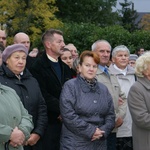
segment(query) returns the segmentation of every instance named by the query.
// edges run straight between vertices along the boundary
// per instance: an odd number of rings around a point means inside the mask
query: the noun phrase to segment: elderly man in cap
[[[135,68],[135,65],[136,59],[139,57],[135,54],[130,54],[129,61],[129,65],[134,68]]]
[[[0,68],[0,82],[4,85],[8,86],[14,89],[19,96],[25,108],[28,110],[29,114],[33,116],[34,129],[32,131],[30,135],[30,137],[25,144],[27,146],[24,146],[24,150],[42,150],[42,141],[41,139],[44,134],[45,129],[47,126],[47,112],[46,105],[40,90],[37,80],[33,78],[29,71],[26,68],[26,60],[28,53],[28,49],[22,44],[14,44],[5,48],[2,55],[3,63],[1,67]]]

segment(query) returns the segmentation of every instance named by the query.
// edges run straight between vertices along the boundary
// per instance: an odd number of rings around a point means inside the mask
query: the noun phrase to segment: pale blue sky
[[[129,0],[127,1],[132,1],[134,4],[134,9],[138,12],[150,12],[150,0]],[[120,9],[122,8],[120,7],[119,2],[124,2],[124,0],[117,0],[117,8]]]

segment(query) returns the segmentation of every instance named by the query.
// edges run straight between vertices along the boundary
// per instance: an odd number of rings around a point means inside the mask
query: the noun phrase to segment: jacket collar
[[[110,72],[113,74],[117,75],[118,74],[123,74],[121,73],[120,72],[120,71],[116,69],[115,69],[113,64],[112,63],[109,67]],[[135,74],[135,72],[133,68],[131,66],[127,65],[127,73],[125,74]]]
[[[146,89],[150,90],[150,80],[146,79],[148,78],[143,77],[139,77],[138,76],[137,81],[143,85]]]
[[[96,75],[101,75],[102,74],[107,75],[103,72],[105,71],[103,71],[98,67]],[[111,73],[108,67],[108,70],[109,76],[115,76],[112,72]]]
[[[15,74],[7,67],[6,68],[6,64],[4,62],[0,68],[0,75],[2,75],[6,74],[7,77],[14,78],[15,77],[16,78]],[[31,76],[32,76],[30,72],[29,73],[28,69],[25,68],[23,72],[24,73],[20,75],[24,78],[27,78]]]
[[[46,52],[47,51],[44,51],[41,57],[42,65],[47,68],[47,67],[51,67],[50,60],[51,59],[48,59]],[[59,56],[58,61],[61,65],[62,63],[62,62]]]
[[[79,81],[81,88],[83,92],[87,93],[91,91],[91,92],[95,92],[100,93],[100,89],[99,88],[97,80],[96,83],[94,87],[92,87],[86,82],[84,80],[79,74],[77,77],[78,82]]]

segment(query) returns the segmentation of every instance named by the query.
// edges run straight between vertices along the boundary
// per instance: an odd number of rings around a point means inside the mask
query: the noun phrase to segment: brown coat
[[[133,146],[134,150],[150,150],[150,80],[149,80],[145,78],[138,78],[138,80],[134,83],[129,92],[128,99],[129,107],[133,121],[132,127],[133,141]]]

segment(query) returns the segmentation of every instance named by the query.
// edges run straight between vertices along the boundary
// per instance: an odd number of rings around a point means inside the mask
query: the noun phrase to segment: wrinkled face
[[[125,69],[129,62],[129,55],[127,51],[118,51],[116,54],[116,56],[112,57],[112,60],[114,64],[116,64],[117,67],[123,70],[124,69]]]
[[[134,60],[129,60],[129,65],[134,68],[135,68],[135,65],[136,61]]]
[[[13,53],[12,53],[10,57],[6,60],[7,67],[15,74],[17,75],[21,73],[24,69],[26,64],[26,60],[27,54],[26,56],[25,52],[21,51],[17,51]]]
[[[104,66],[108,64],[109,62],[111,50],[109,44],[104,42],[99,42],[101,43],[97,43],[97,45],[95,51],[99,56],[100,60],[100,65]]]
[[[62,55],[61,56],[61,60],[65,63],[71,68],[73,63],[73,60],[72,55],[70,51],[64,51]]]
[[[49,48],[53,54],[54,55],[59,57],[59,56],[63,54],[63,49],[65,45],[63,37],[64,36],[57,34],[52,35],[54,36],[53,39],[53,41],[49,41],[47,45],[47,48]]]
[[[143,72],[143,74],[149,81],[150,79],[150,64],[147,69]]]
[[[68,47],[72,54],[73,59],[77,58],[78,57],[78,53],[76,47],[74,46],[70,46]]]
[[[97,69],[97,65],[92,57],[86,56],[85,57],[83,61],[82,65],[79,65],[79,71],[81,75],[82,76],[88,80],[92,80],[96,75]]]
[[[6,35],[5,31],[1,30],[0,31],[0,44],[1,42],[3,46],[6,47]]]

